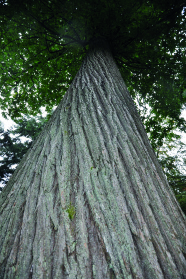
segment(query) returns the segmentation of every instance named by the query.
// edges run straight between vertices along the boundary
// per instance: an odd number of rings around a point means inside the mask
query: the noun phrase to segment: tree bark
[[[136,109],[123,80],[108,48],[97,43],[85,58],[79,71],[60,104],[44,129],[29,151],[25,156],[0,196],[0,279],[7,279],[50,278],[55,279],[62,278],[77,279],[140,278],[148,279],[168,278],[172,279],[181,278],[186,278],[186,220],[170,188],[152,149]]]

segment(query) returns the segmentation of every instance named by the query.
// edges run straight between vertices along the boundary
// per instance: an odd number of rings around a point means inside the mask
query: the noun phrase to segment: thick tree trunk
[[[0,268],[0,279],[7,279],[50,278],[54,279],[63,278],[75,279],[140,278],[148,279],[168,278],[172,279],[181,278],[186,278],[186,229],[186,221],[167,182],[150,145],[146,134],[130,96],[109,50],[98,46],[90,51],[65,96],[41,134],[24,158],[0,196]]]

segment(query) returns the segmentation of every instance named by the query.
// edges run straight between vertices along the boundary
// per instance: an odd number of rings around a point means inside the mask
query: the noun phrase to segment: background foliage
[[[47,120],[47,118],[40,116],[33,118],[28,116],[19,120],[17,125],[9,130],[5,131],[1,124],[0,131],[0,181],[1,185],[0,186],[0,191],[8,180],[13,172],[15,168],[20,161],[31,145],[33,140],[35,140],[38,135],[41,131],[43,127]]]

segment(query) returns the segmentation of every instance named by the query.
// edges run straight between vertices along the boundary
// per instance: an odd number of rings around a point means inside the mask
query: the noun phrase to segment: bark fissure
[[[186,248],[185,218],[181,211],[156,159],[131,98],[108,48],[101,47],[97,42],[98,47],[93,47],[83,62],[79,71],[60,104],[38,138],[25,156],[4,190],[0,197],[0,231],[2,236],[0,240],[0,279],[57,278],[103,278],[107,279],[114,278],[141,279],[186,278],[186,262],[185,258]]]

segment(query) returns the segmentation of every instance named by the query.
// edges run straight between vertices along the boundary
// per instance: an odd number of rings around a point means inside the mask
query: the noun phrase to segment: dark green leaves
[[[125,1],[121,0],[117,1],[95,0],[84,1],[80,0],[58,1],[16,1],[8,0],[6,5],[0,4],[1,49],[0,60],[0,69],[1,99],[0,103],[2,110],[8,109],[8,114],[15,118],[21,115],[21,113],[37,114],[41,106],[46,106],[49,112],[54,105],[57,105],[64,94],[79,68],[82,60],[89,48],[90,41],[96,37],[103,37],[108,41],[121,72],[133,96],[138,92],[151,104],[155,105],[155,110],[165,114],[163,110],[170,111],[168,104],[174,94],[175,107],[173,117],[178,115],[181,107],[185,100],[182,94],[186,87],[185,73],[186,67],[184,50],[185,46],[185,27],[182,1],[142,1]],[[157,109],[157,103],[161,98],[162,93],[167,99]],[[172,84],[172,89],[166,86]],[[169,93],[164,94],[167,89]]]

